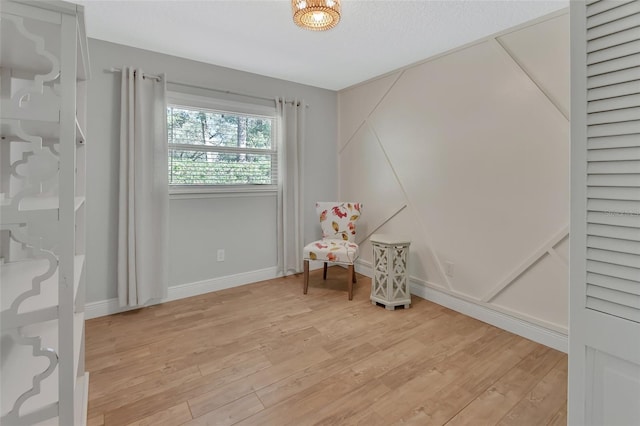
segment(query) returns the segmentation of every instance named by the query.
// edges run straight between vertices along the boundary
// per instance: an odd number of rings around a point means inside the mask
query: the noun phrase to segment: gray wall
[[[89,39],[92,74],[88,89],[87,198],[87,303],[116,298],[117,248],[118,184],[120,75],[104,71],[113,67],[131,66],[138,67],[149,73],[167,73],[167,80],[265,97],[303,98],[308,103],[304,168],[305,225],[304,236],[305,243],[320,236],[314,209],[314,201],[335,199],[337,195],[337,100],[335,92],[116,44]],[[276,196],[243,195],[193,199],[172,199],[170,203],[170,268],[169,285],[172,286],[268,268],[276,265]],[[220,248],[227,250],[225,262],[216,262],[216,251]]]

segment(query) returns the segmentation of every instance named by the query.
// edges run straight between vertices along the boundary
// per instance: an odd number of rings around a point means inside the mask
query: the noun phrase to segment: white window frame
[[[276,106],[259,105],[177,92],[167,90],[167,106],[171,105],[189,108],[208,110],[214,112],[235,113],[273,119],[271,133],[273,150],[264,150],[264,154],[274,154],[278,157],[279,144],[276,138]],[[278,188],[278,183],[273,184],[253,185],[232,184],[226,185],[169,185],[169,193],[171,198],[200,198],[220,196],[269,195],[276,195]],[[276,176],[280,174],[279,161],[276,165]],[[173,144],[169,143],[167,135],[167,142],[169,150]]]

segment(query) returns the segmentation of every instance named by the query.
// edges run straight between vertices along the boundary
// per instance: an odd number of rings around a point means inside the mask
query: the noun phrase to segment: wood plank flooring
[[[309,294],[302,295],[302,276],[275,279],[88,321],[86,327],[86,367],[90,374],[88,425],[217,425],[390,425],[402,423],[417,425],[566,425],[567,358],[564,354],[414,296],[411,309],[388,311],[369,302],[370,279],[359,275],[352,302],[346,299],[346,270],[336,267],[329,269],[327,282],[322,281],[321,270],[311,272]]]

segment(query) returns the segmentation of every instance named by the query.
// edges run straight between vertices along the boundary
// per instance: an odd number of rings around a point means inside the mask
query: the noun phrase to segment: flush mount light
[[[330,29],[337,25],[340,19],[340,0],[292,0],[292,5],[293,19],[296,24],[303,28],[315,31],[322,31]]]

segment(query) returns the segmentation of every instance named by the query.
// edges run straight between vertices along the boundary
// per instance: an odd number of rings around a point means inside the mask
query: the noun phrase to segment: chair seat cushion
[[[303,251],[304,259],[347,264],[353,264],[359,255],[359,246],[353,242],[329,239],[323,239],[311,243],[305,246]]]

